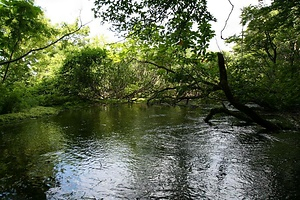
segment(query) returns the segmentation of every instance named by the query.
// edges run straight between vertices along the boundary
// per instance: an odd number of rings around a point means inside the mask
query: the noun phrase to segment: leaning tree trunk
[[[218,53],[218,62],[220,77],[220,86],[222,89],[227,99],[230,103],[233,106],[238,110],[243,113],[248,117],[254,122],[270,131],[275,131],[280,129],[280,127],[273,123],[269,121],[264,119],[253,110],[247,106],[241,103],[237,100],[234,97],[229,86],[227,76],[227,72],[225,67],[225,63],[223,55],[220,53]]]

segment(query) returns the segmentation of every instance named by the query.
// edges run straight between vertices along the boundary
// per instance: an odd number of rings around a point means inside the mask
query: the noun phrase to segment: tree
[[[20,0],[16,1],[10,0],[1,0],[0,5],[0,23],[1,27],[0,36],[0,44],[1,48],[0,53],[0,73],[2,80],[2,84],[7,80],[9,73],[11,73],[10,77],[12,82],[28,78],[32,72],[32,65],[38,60],[32,55],[38,52],[46,49],[80,30],[84,25],[79,25],[72,30],[68,29],[61,37],[53,39],[53,41],[49,41],[49,38],[53,38],[53,35],[57,36],[59,31],[52,27],[44,16],[43,11],[38,7],[34,5],[34,1],[30,0]]]
[[[59,42],[65,45],[71,42],[74,44],[79,41],[75,36],[79,36],[80,31],[85,31],[82,24],[78,21],[72,25],[65,24],[56,27],[50,24],[48,19],[46,19],[42,10],[38,7],[34,5],[34,1],[30,0],[0,0],[0,80],[0,114],[20,111],[22,109],[37,105],[37,99],[33,92],[33,86],[45,71],[50,68],[43,66],[47,65],[45,59],[50,53],[54,54],[52,47]],[[50,50],[45,52],[46,49]]]
[[[300,97],[298,92],[299,88],[300,68],[298,67],[300,63],[300,53],[299,49],[300,43],[300,22],[298,18],[300,6],[300,3],[296,1],[274,1],[270,6],[260,7],[251,6],[244,9],[242,15],[242,24],[248,26],[242,36],[237,36],[233,37],[228,41],[237,43],[234,49],[236,54],[235,61],[231,63],[230,71],[236,90],[244,100],[253,101],[263,106],[278,110],[287,109],[294,109],[299,106]],[[244,88],[240,91],[238,88]]]
[[[176,0],[168,1],[170,0],[157,1],[151,0],[135,1],[131,0],[115,1],[95,0],[95,6],[94,10],[95,16],[100,18],[104,21],[111,22],[116,31],[123,32],[128,36],[135,36],[153,48],[165,49],[164,54],[168,53],[170,58],[175,62],[169,67],[165,67],[166,63],[158,64],[161,58],[168,57],[161,54],[151,57],[154,62],[147,60],[142,62],[151,64],[159,69],[164,69],[169,77],[174,79],[173,87],[168,87],[161,90],[164,91],[176,90],[175,96],[186,93],[190,88],[194,88],[198,91],[207,91],[203,93],[208,95],[212,92],[219,90],[223,90],[226,98],[232,105],[258,124],[270,130],[277,130],[279,127],[261,118],[255,119],[258,115],[251,109],[237,101],[233,96],[227,80],[227,72],[225,66],[224,59],[222,54],[218,54],[219,80],[215,81],[215,76],[209,77],[209,70],[205,70],[203,61],[213,58],[212,54],[206,52],[209,40],[213,37],[213,32],[210,27],[209,22],[214,20],[211,14],[207,11],[206,0],[196,0],[188,1]]]
[[[132,58],[132,54],[138,55],[137,48],[131,41],[124,43],[111,45],[109,51],[103,47],[95,47],[88,45],[84,48],[74,50],[69,52],[69,54],[61,67],[56,77],[56,87],[60,88],[60,93],[66,96],[78,98],[86,100],[109,99],[115,99],[120,100],[125,99],[129,101],[146,93],[150,88],[153,89],[154,82],[159,78],[152,78],[157,76],[148,68],[141,68],[140,63]]]
[[[208,83],[209,87],[213,85],[208,82],[207,79],[197,75],[205,73],[205,65],[203,61],[211,60],[212,56],[206,52],[210,39],[215,35],[211,29],[210,22],[215,20],[207,10],[205,0],[181,1],[176,0],[170,1],[156,1],[152,0],[136,1],[110,1],[96,0],[94,10],[95,16],[101,18],[103,21],[112,22],[116,31],[121,32],[134,39],[141,48],[145,50],[141,59],[136,59],[140,64],[149,65],[157,69],[171,84],[166,85],[157,90],[151,99],[164,96],[165,99],[170,99],[175,102],[199,96],[199,89]],[[199,81],[203,84],[199,87]]]
[[[50,30],[47,23],[43,17],[42,18],[43,13],[39,7],[34,6],[33,1],[23,1],[1,0],[0,7],[0,22],[1,26],[0,37],[0,44],[1,48],[0,55],[0,71],[3,84],[7,79],[10,68],[18,68],[19,63],[15,63],[14,67],[10,61],[20,56],[26,51],[26,46],[31,44],[32,45],[36,43],[39,44],[45,37],[51,35]],[[26,63],[22,63],[24,70],[29,68],[30,63]],[[24,71],[19,73],[24,75]]]
[[[60,70],[58,80],[61,88],[61,92],[66,95],[84,98],[85,99],[89,99],[95,96],[101,96],[100,91],[100,87],[105,88],[107,84],[105,81],[104,77],[108,68],[109,58],[108,60],[106,50],[98,48],[90,49],[92,48],[87,48],[77,51],[73,51],[65,60],[63,65]]]

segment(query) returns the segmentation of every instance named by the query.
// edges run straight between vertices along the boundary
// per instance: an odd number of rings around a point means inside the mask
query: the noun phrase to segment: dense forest
[[[51,24],[40,7],[35,5],[33,0],[0,0],[0,114],[14,113],[38,106],[64,106],[84,102],[131,102],[143,100],[150,104],[162,103],[172,105],[192,103],[198,105],[206,101],[220,107],[213,108],[206,119],[207,123],[215,114],[222,112],[231,115],[248,122],[254,122],[270,130],[276,130],[284,127],[264,119],[258,113],[263,112],[272,112],[289,113],[299,111],[300,104],[300,2],[291,0],[285,1],[274,0],[271,5],[250,6],[242,9],[241,22],[245,29],[241,34],[227,38],[226,42],[235,44],[232,52],[212,52],[208,50],[209,41],[215,36],[210,24],[216,19],[207,11],[206,0],[170,0],[157,1],[153,0],[136,1],[132,0],[120,1],[94,0],[94,16],[113,25],[113,29],[124,36],[127,40],[112,44],[106,44],[98,38],[88,39],[89,29],[79,19],[72,24]],[[258,106],[261,111],[254,111],[249,104]],[[233,111],[232,107],[241,112]]]

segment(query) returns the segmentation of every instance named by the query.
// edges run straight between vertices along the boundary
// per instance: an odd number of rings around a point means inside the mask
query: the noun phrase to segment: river
[[[197,108],[157,106],[148,107],[142,104],[125,105],[116,105],[91,107],[86,109],[65,111],[56,116],[29,120],[0,127],[0,199],[47,199],[51,200],[74,199],[205,199],[300,199],[300,132],[284,132],[273,134],[264,133],[255,126],[237,126],[233,118],[223,117],[212,120],[213,124],[209,125],[203,122],[207,109]]]

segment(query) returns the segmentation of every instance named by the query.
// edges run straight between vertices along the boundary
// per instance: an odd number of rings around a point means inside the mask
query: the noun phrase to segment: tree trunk
[[[223,55],[220,53],[218,53],[218,62],[220,77],[220,86],[224,92],[225,95],[230,104],[238,110],[243,113],[250,118],[254,122],[270,131],[276,131],[280,129],[280,127],[273,123],[269,121],[264,119],[254,111],[252,109],[236,100],[233,95],[230,89],[227,78],[227,72],[225,67],[225,63]]]

